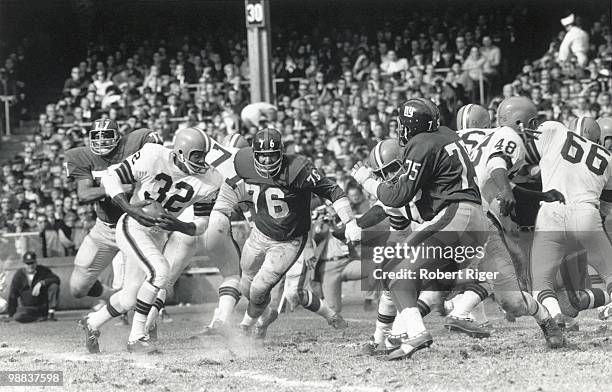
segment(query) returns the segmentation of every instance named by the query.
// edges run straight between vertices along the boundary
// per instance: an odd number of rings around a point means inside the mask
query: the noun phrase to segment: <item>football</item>
[[[149,215],[150,216],[155,218],[159,218],[160,217],[162,213],[166,212],[162,205],[158,202],[156,201],[152,201],[151,204],[145,205],[147,206],[142,207],[142,211]]]

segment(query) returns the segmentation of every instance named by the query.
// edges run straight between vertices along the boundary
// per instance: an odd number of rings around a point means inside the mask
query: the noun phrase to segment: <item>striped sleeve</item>
[[[215,203],[213,201],[211,202],[199,202],[194,204],[194,216],[197,217],[209,217]]]
[[[115,170],[120,179],[122,184],[133,184],[136,182],[133,173],[132,168],[129,162],[130,161],[126,159],[120,164],[119,165]]]

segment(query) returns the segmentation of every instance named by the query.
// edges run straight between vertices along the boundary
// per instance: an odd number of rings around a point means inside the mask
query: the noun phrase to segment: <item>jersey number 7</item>
[[[459,142],[455,142],[446,145],[444,147],[449,156],[453,157],[454,156],[458,159],[462,167],[461,180],[462,178],[462,189],[467,189],[470,185],[475,186],[475,174],[473,171],[470,176],[469,169],[466,163],[469,159],[465,150],[463,146]]]

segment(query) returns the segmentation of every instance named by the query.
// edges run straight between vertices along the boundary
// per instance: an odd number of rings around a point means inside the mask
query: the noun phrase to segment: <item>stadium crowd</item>
[[[453,19],[448,15],[432,17],[415,11],[406,24],[386,23],[373,36],[361,30],[314,29],[301,35],[288,27],[274,32],[272,58],[278,111],[267,120],[284,134],[287,152],[307,154],[329,176],[334,177],[343,188],[350,184],[350,170],[378,141],[395,134],[398,125],[393,112],[405,99],[422,96],[431,99],[440,107],[444,122],[453,128],[455,111],[466,103],[481,102],[488,108],[494,124],[496,106],[505,97],[522,94],[532,98],[544,118],[568,123],[573,116],[584,115],[595,117],[612,115],[610,66],[612,57],[612,34],[607,14],[585,26],[577,15],[570,27],[581,26],[588,36],[585,63],[580,65],[574,52],[559,54],[566,31],[561,29],[544,55],[535,61],[525,60],[521,67],[521,44],[516,37],[525,25],[520,12],[508,15],[500,13]],[[0,169],[0,230],[11,233],[38,232],[42,243],[41,256],[73,255],[96,218],[91,206],[79,204],[74,184],[68,180],[62,167],[64,151],[75,146],[86,144],[91,121],[100,117],[115,119],[122,125],[122,135],[142,127],[154,129],[169,144],[177,129],[194,126],[204,129],[218,141],[228,134],[241,132],[248,141],[257,128],[241,123],[240,113],[249,103],[247,46],[245,36],[238,33],[230,37],[176,37],[164,40],[144,40],[138,44],[91,42],[84,60],[72,68],[58,100],[49,104],[38,117],[33,140]],[[0,81],[4,80],[9,56],[0,70]],[[514,69],[521,70],[514,78]]]

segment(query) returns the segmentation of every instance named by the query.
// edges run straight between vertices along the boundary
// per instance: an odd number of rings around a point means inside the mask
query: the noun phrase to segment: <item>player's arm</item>
[[[185,222],[169,214],[165,213],[160,216],[158,226],[163,229],[169,231],[178,231],[190,236],[197,236],[202,234],[207,230],[210,214],[214,205],[214,201],[208,202],[202,201],[194,204],[194,221],[190,222]]]
[[[384,209],[381,205],[374,205],[367,211],[364,214],[357,218],[357,223],[359,227],[364,228],[368,228],[374,226],[378,224],[387,218],[387,214]]]
[[[310,191],[323,198],[332,202],[332,206],[340,219],[346,226],[346,236],[349,241],[360,241],[360,230],[358,226],[352,209],[349,201],[345,193],[338,185],[328,178],[324,176],[309,162],[301,169],[294,182],[298,188]]]
[[[353,176],[364,188],[369,193],[373,195],[382,203],[386,206],[397,208],[407,206],[415,196],[427,179],[424,173],[430,170],[429,167],[432,159],[428,153],[422,149],[412,148],[405,153],[404,164],[407,168],[405,173],[400,176],[396,182],[384,182],[374,179],[370,168],[366,167],[362,163],[358,163],[353,170]]]
[[[64,166],[67,178],[77,182],[77,194],[78,198],[81,203],[90,203],[103,198],[107,196],[102,186],[95,186],[92,172],[87,168],[87,164],[80,158],[78,154],[81,150],[75,149],[67,151],[65,159]]]
[[[101,177],[101,183],[104,188],[107,195],[112,198],[113,202],[129,215],[145,226],[149,227],[158,223],[158,219],[152,217],[143,212],[140,208],[152,202],[147,200],[134,204],[130,204],[127,193],[122,185],[133,185],[143,178],[146,172],[147,162],[152,160],[147,159],[147,148],[143,149],[131,155],[116,168],[107,170]]]

